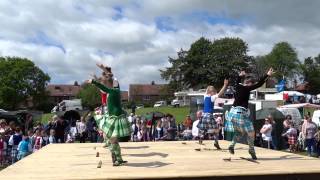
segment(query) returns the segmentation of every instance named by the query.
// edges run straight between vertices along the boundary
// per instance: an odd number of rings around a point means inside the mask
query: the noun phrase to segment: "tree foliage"
[[[308,82],[309,88],[309,93],[314,94],[319,94],[320,92],[320,53],[318,56],[314,58],[310,57],[306,58],[301,66],[304,82]]]
[[[30,60],[25,58],[15,57],[0,57],[0,107],[10,110],[13,110],[17,108],[19,104],[24,103],[27,99],[32,97],[33,102],[35,107],[42,103],[47,95],[45,89],[47,84],[50,80],[49,75],[45,73]]]
[[[88,84],[85,84],[77,96],[77,97],[82,99],[82,102],[83,106],[90,108],[88,109],[93,109],[101,105],[101,99],[99,95],[100,94],[100,90],[96,87],[92,85]]]
[[[282,79],[283,77],[288,78],[293,78],[295,74],[299,72],[300,62],[298,59],[296,51],[294,49],[289,43],[285,42],[280,42],[275,45],[270,53],[264,57],[265,59],[266,65],[270,67],[273,67],[276,72],[274,76],[275,76],[278,81]]]
[[[169,57],[169,62],[172,66],[160,71],[162,78],[169,81],[169,86],[175,90],[180,90],[190,88],[198,89],[200,88],[204,88],[208,85],[213,85],[218,88],[222,86],[225,78],[236,75],[239,70],[249,67],[250,61],[252,61],[251,57],[247,55],[248,48],[246,43],[242,39],[236,38],[224,38],[212,41],[209,40],[202,37],[191,45],[190,49],[187,51],[181,49],[177,54],[177,58]]]

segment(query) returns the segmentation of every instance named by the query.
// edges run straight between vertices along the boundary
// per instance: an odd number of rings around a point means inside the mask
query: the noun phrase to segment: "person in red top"
[[[193,123],[191,118],[190,115],[187,115],[183,123],[183,124],[185,128],[185,129],[192,128],[192,125]]]

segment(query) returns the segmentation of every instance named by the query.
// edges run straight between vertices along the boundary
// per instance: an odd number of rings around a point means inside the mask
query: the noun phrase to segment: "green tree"
[[[288,78],[294,78],[294,75],[299,72],[300,65],[300,61],[298,59],[296,51],[293,48],[289,43],[285,42],[280,42],[275,45],[272,50],[269,54],[265,56],[265,61],[267,66],[272,67],[274,68],[276,73],[274,75],[278,81],[282,79],[283,77]]]
[[[98,88],[90,84],[85,84],[77,96],[77,97],[81,99],[82,101],[83,106],[87,107],[91,109],[93,109],[101,105],[100,91]]]
[[[320,93],[320,53],[318,56],[314,58],[310,57],[306,58],[301,66],[303,78],[305,82],[308,82],[309,88],[309,93],[314,94],[316,94]]]
[[[35,107],[42,103],[43,100],[46,95],[45,89],[47,84],[50,80],[49,75],[45,73],[30,60],[25,58],[15,57],[0,57],[0,107],[8,109],[13,110],[17,108],[19,104],[24,103],[28,98],[32,98]]]
[[[241,69],[248,67],[252,58],[247,55],[248,48],[246,43],[242,40],[238,38],[224,38],[212,41],[208,40],[203,37],[193,43],[188,51],[182,50],[177,53],[177,58],[173,58],[169,57],[169,62],[173,65],[164,70],[160,70],[162,78],[169,81],[169,86],[175,90],[175,91],[190,88],[198,89],[201,88],[205,88],[208,84],[213,85],[219,88],[223,85],[224,78],[235,75]]]

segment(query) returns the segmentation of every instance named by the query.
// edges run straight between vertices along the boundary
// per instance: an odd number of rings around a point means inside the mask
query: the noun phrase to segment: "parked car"
[[[142,104],[137,104],[136,107],[138,109],[144,108],[144,105]]]
[[[9,111],[3,110],[5,109],[0,109],[0,113],[5,113]]]
[[[167,105],[166,101],[157,101],[154,105],[154,107],[160,107],[167,106]]]

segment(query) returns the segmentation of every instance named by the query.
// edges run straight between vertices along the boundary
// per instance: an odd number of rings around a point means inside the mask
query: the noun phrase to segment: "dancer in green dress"
[[[131,132],[131,128],[126,116],[126,112],[122,109],[121,102],[121,92],[118,83],[113,82],[112,74],[110,70],[109,78],[106,84],[102,84],[97,81],[92,79],[87,81],[93,84],[103,91],[108,93],[108,112],[101,114],[96,114],[95,117],[96,121],[98,122],[99,128],[103,130],[110,142],[109,149],[111,152],[113,164],[115,167],[127,162],[122,159],[120,146],[119,145],[120,140],[124,141],[124,139],[130,138]]]

